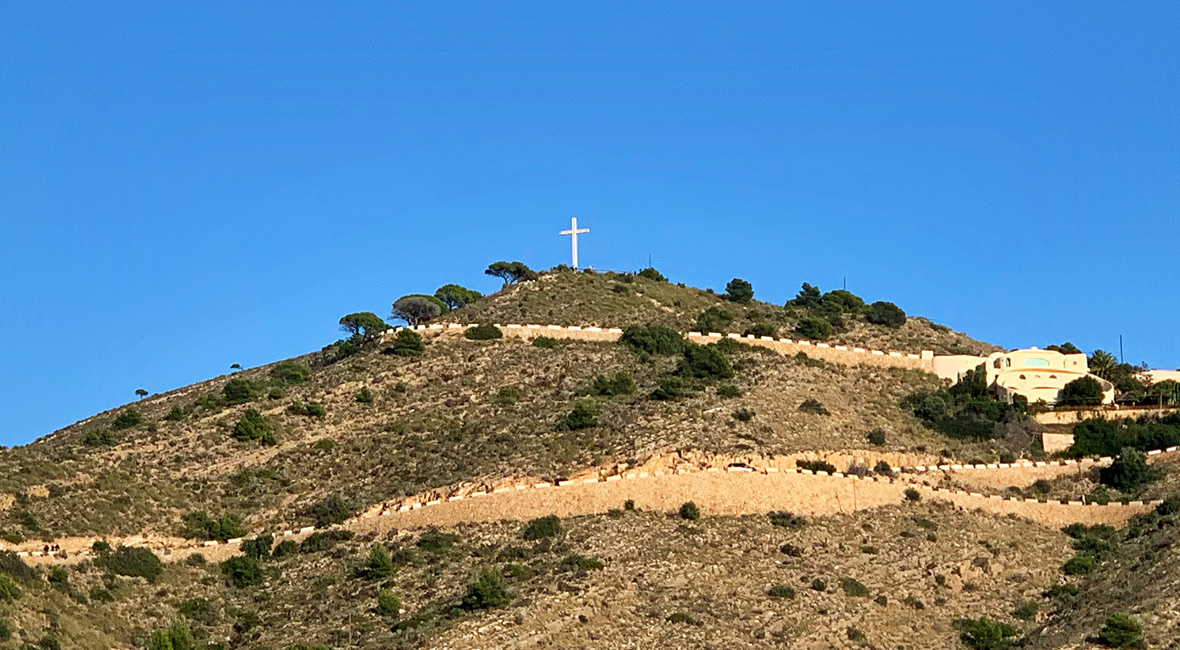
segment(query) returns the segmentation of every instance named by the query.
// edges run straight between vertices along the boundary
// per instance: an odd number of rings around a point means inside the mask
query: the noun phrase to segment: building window
[[[1029,358],[1025,360],[1025,367],[1042,367],[1046,368],[1050,366],[1049,362],[1047,360],[1039,358]]]
[[[1022,374],[1020,376],[1019,374],[1019,379],[1023,380],[1026,379],[1026,376]]]

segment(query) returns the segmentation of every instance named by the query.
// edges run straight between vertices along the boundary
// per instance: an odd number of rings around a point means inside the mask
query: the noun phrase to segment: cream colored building
[[[1094,377],[1103,388],[1103,404],[1114,402],[1114,387],[1112,383],[1088,373],[1088,362],[1085,354],[1064,354],[1056,351],[1029,348],[1003,352],[993,353],[987,357],[966,355],[934,356],[934,373],[949,384],[957,383],[967,372],[983,364],[986,370],[986,382],[998,399],[1010,401],[1013,394],[1023,395],[1032,403],[1043,401],[1049,404],[1055,404],[1059,401],[1061,389],[1070,382],[1086,376]]]
[[[1149,370],[1144,373],[1152,384],[1157,384],[1166,381],[1174,381],[1180,383],[1180,370]]]

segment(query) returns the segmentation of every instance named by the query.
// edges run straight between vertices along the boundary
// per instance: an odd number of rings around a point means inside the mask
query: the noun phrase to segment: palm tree
[[[1090,356],[1088,361],[1089,369],[1091,373],[1108,380],[1112,372],[1118,364],[1116,358],[1110,353],[1098,349]]]

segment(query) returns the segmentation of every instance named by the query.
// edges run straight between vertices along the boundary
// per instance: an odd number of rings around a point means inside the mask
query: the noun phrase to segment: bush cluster
[[[154,553],[145,548],[120,546],[112,551],[101,556],[95,560],[95,564],[117,575],[132,577],[143,577],[149,582],[154,582],[164,570],[162,562]]]
[[[493,324],[486,323],[467,328],[464,334],[465,338],[472,340],[491,340],[503,338],[503,332]]]
[[[597,408],[593,401],[589,400],[581,400],[576,403],[571,411],[559,421],[557,428],[563,431],[575,431],[598,426],[597,413]]]
[[[531,541],[558,536],[561,531],[561,526],[560,519],[555,515],[550,515],[530,520],[522,532],[523,539]]]
[[[425,351],[425,344],[422,337],[415,331],[408,329],[402,328],[395,334],[390,346],[383,351],[383,353],[399,356],[412,357],[419,356]]]
[[[633,394],[636,388],[634,380],[629,373],[623,372],[619,372],[612,376],[599,375],[594,379],[591,390],[594,394],[604,396],[617,396]]]
[[[901,406],[912,411],[925,425],[950,437],[960,439],[985,440],[1004,437],[1012,426],[1031,428],[1036,427],[1027,412],[1027,401],[1008,403],[996,400],[990,396],[986,380],[986,369],[982,365],[967,372],[958,383],[948,388],[942,388],[932,393],[921,391],[910,394],[902,400]]]
[[[625,328],[620,340],[623,345],[638,353],[651,356],[668,356],[678,354],[683,349],[686,342],[683,336],[678,332],[669,328],[657,325],[642,326],[638,325],[633,325]]]
[[[277,437],[272,423],[256,409],[250,408],[243,415],[234,426],[232,437],[243,442],[257,441],[265,445],[277,445]]]
[[[289,414],[310,417],[324,417],[326,414],[326,409],[321,403],[315,402],[305,402],[294,401],[286,409]]]
[[[183,519],[184,527],[181,535],[187,538],[198,538],[224,542],[229,539],[242,537],[247,533],[239,517],[230,513],[214,519],[209,517],[204,511],[193,511],[184,515]]]

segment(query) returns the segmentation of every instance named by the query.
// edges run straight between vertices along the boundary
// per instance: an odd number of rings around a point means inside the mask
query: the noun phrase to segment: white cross
[[[559,232],[560,235],[567,235],[571,236],[572,252],[572,268],[578,269],[578,247],[577,245],[578,235],[588,233],[590,229],[577,229],[577,217],[571,217],[571,229]]]

